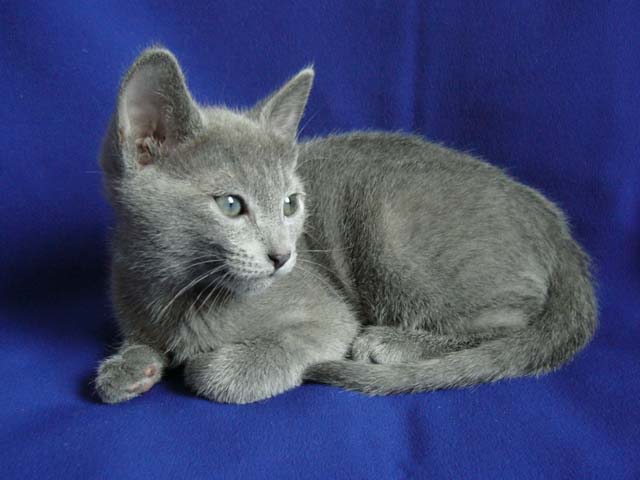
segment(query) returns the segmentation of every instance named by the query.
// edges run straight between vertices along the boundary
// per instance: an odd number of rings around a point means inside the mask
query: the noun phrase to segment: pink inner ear
[[[140,165],[144,166],[152,163],[153,156],[152,152],[154,139],[151,137],[143,137],[135,140],[136,148],[138,155],[138,161]]]
[[[127,102],[127,112],[132,136],[136,140],[146,137],[156,137],[156,133],[158,129],[158,125],[161,121],[160,114],[161,109],[159,105],[154,105],[150,100],[149,95],[145,95]]]
[[[119,101],[119,113],[120,141],[135,149],[135,160],[141,165],[152,163],[157,156],[174,148],[185,134],[185,128],[192,128],[192,119],[197,120],[195,107],[192,103],[185,85],[183,84],[176,65],[169,65],[165,63],[150,63],[139,66],[131,73],[124,86]],[[183,125],[176,122],[188,122]],[[173,109],[179,109],[176,113]]]
[[[167,135],[167,117],[169,101],[161,91],[157,76],[153,67],[148,66],[142,68],[133,75],[123,93],[120,106],[120,127],[119,134],[121,143],[127,139],[135,144],[138,160],[141,165],[146,165],[152,162],[153,158],[158,152],[161,145],[165,142]]]
[[[126,110],[130,128],[130,134],[133,138],[138,156],[138,162],[143,166],[152,163],[154,155],[157,154],[159,148],[164,142],[166,138],[166,129],[165,124],[166,120],[162,116],[163,107],[161,103],[163,99],[161,95],[157,95],[138,92],[134,89],[127,98]],[[134,97],[137,92],[138,96]]]

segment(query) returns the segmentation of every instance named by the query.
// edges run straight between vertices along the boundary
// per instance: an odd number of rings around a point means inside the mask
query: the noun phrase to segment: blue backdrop
[[[640,202],[640,8],[632,2],[534,1],[304,1],[234,2],[2,2],[0,6],[0,453],[1,478],[425,478],[640,478]],[[247,406],[218,405],[191,396],[175,373],[142,398],[117,406],[103,406],[92,396],[89,381],[99,360],[116,340],[107,291],[107,239],[112,216],[102,194],[97,154],[123,72],[142,48],[161,41],[179,56],[197,100],[248,106],[311,61],[316,67],[317,79],[304,122],[303,136],[365,128],[409,131],[482,156],[553,199],[568,212],[576,236],[594,258],[602,323],[592,344],[565,369],[540,379],[520,379],[466,390],[371,398],[321,385],[307,385],[266,402]]]

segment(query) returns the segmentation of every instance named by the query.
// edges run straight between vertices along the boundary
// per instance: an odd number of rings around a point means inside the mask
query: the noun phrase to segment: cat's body
[[[596,324],[596,313],[586,256],[572,239],[562,213],[535,191],[512,180],[497,169],[467,155],[427,143],[418,138],[398,135],[358,133],[314,141],[301,147],[301,175],[307,180],[310,212],[307,221],[311,248],[321,250],[315,260],[335,273],[335,279],[344,289],[365,328],[353,345],[352,355],[358,362],[338,362],[310,367],[304,378],[377,394],[435,389],[473,384],[507,377],[548,372],[566,361],[590,339]],[[349,210],[339,209],[339,198],[350,204]]]
[[[296,145],[295,132],[311,85],[312,71],[306,70],[252,110],[241,112],[199,107],[191,100],[174,58],[164,50],[146,51],[123,81],[118,110],[106,139],[102,162],[117,218],[113,267],[114,301],[125,342],[120,351],[100,366],[96,388],[105,401],[114,402],[134,397],[154,385],[169,362],[185,366],[186,380],[195,391],[214,400],[242,403],[267,398],[311,379],[371,393],[387,393],[444,388],[548,371],[563,363],[588,342],[596,325],[596,311],[586,257],[572,239],[561,213],[538,193],[511,180],[498,169],[465,155],[401,134],[360,133],[316,139]],[[230,212],[225,200],[230,194],[250,207],[228,219],[221,216],[212,197]],[[289,204],[299,192],[296,209],[282,210],[282,198]]]

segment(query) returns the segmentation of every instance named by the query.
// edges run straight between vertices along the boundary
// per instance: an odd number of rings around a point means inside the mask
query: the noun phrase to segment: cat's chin
[[[236,278],[228,284],[228,288],[238,295],[252,295],[260,293],[268,289],[272,285],[274,278],[270,276],[269,277],[247,278]]]

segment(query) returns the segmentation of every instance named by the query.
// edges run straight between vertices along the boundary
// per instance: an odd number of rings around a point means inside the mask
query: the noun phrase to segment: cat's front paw
[[[353,360],[380,364],[397,363],[416,361],[420,359],[422,352],[418,345],[414,342],[409,341],[404,332],[395,327],[379,326],[367,326],[356,338],[351,348],[351,356]]]
[[[152,349],[145,345],[133,345],[103,361],[98,369],[95,385],[96,391],[103,402],[108,403],[119,403],[134,398],[148,391],[162,377],[163,363],[162,358]]]
[[[185,370],[185,381],[196,393],[208,399],[224,403],[244,404],[263,400],[284,392],[301,384],[303,368],[297,368],[293,365],[289,365],[277,347],[271,350],[261,344],[226,344],[212,352],[202,354],[187,362]]]

